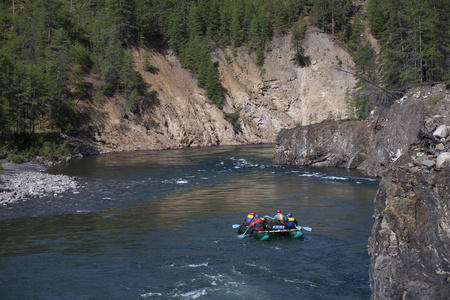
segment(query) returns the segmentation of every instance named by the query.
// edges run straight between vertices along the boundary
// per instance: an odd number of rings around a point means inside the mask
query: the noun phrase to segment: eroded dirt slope
[[[83,133],[84,143],[103,151],[112,151],[175,148],[179,147],[263,143],[273,143],[279,131],[284,128],[316,123],[328,118],[339,119],[347,117],[346,91],[352,89],[355,82],[353,76],[337,70],[339,60],[343,69],[351,70],[353,63],[349,54],[332,41],[330,36],[310,27],[303,44],[310,61],[309,66],[304,68],[296,67],[291,60],[293,55],[289,36],[275,38],[265,56],[265,66],[257,67],[255,55],[244,48],[239,48],[234,56],[230,49],[216,49],[213,53],[213,59],[217,66],[225,97],[223,112],[205,97],[205,91],[197,86],[195,75],[188,70],[182,68],[177,58],[170,52],[147,50],[150,54],[150,61],[154,68],[151,72],[144,71],[143,64],[144,49],[134,49],[135,66],[149,86],[148,95],[134,113],[126,113],[123,107],[123,99],[115,97],[104,98],[100,106],[98,102],[91,103],[79,102],[77,106],[79,110],[82,122],[76,125]],[[239,120],[233,124],[225,120],[224,112],[232,113],[239,110]],[[98,82],[90,77],[94,95]]]

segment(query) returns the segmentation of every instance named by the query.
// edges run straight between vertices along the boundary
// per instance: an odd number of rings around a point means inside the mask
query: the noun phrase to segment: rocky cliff
[[[436,85],[432,87],[414,90],[395,102],[389,109],[376,110],[370,119],[365,121],[333,121],[329,120],[322,123],[281,130],[276,140],[276,151],[274,159],[274,164],[286,164],[307,166],[356,168],[369,176],[381,176],[384,171],[401,156],[407,153],[410,147],[417,139],[420,131],[436,129],[438,125],[450,124],[449,116],[450,106],[450,95],[443,85]]]
[[[374,216],[375,221],[368,244],[368,250],[371,257],[370,274],[370,283],[372,291],[372,299],[450,299],[450,136],[448,131],[450,123],[450,95],[441,84],[429,88],[414,91],[394,103],[388,110],[375,112],[371,120],[346,122],[328,121],[318,124],[281,131],[277,139],[275,163],[312,166],[336,166],[350,168],[357,168],[369,175],[383,176],[374,202]]]
[[[143,65],[144,49],[134,49],[135,66],[149,86],[148,95],[132,113],[123,109],[123,100],[118,96],[101,99],[93,103],[81,101],[77,102],[78,120],[74,127],[81,133],[82,143],[100,151],[109,151],[174,148],[180,147],[262,143],[273,143],[280,129],[293,127],[297,124],[307,124],[319,122],[331,116],[336,119],[347,117],[346,91],[354,86],[355,81],[352,75],[336,70],[338,59],[342,62],[342,69],[351,70],[353,63],[350,55],[331,40],[330,36],[310,26],[303,43],[306,53],[311,62],[310,66],[303,68],[296,67],[291,60],[293,54],[289,35],[275,38],[265,55],[265,63],[263,67],[257,67],[255,53],[251,53],[245,48],[238,48],[234,54],[230,49],[214,49],[213,60],[217,67],[225,100],[223,112],[205,97],[205,91],[197,86],[195,75],[188,70],[182,68],[178,60],[169,50],[145,49],[150,55],[151,71],[145,71]],[[93,77],[85,79],[91,85],[93,98],[100,81]],[[239,117],[236,122],[231,123],[225,119],[224,113],[238,113]]]
[[[372,291],[372,299],[450,299],[450,167],[434,170],[427,172],[419,171],[413,167],[415,165],[411,157],[415,153],[408,153],[393,164],[389,170],[384,173],[374,202],[375,206],[373,215],[375,219],[368,245],[369,253],[371,257],[370,273],[370,283]]]

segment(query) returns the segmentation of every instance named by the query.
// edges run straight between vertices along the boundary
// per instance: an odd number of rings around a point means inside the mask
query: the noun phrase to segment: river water
[[[0,299],[249,299],[290,297],[296,299],[370,299],[369,258],[366,247],[372,224],[373,201],[379,181],[345,169],[325,169],[277,166],[271,165],[275,145],[254,145],[106,154],[74,160],[70,164],[53,167],[49,172],[79,177],[79,190],[0,207]],[[240,239],[231,225],[242,222],[249,212],[274,216],[277,209],[293,213],[301,225],[311,227],[311,232],[304,231],[302,239],[277,238],[261,242],[248,237]]]

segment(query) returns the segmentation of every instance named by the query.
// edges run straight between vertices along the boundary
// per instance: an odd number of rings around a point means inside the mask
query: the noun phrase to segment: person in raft
[[[250,230],[249,235],[251,236],[254,230],[255,231],[261,231],[265,229],[265,225],[263,220],[260,218],[258,214],[256,214],[255,217],[252,222],[249,226]]]
[[[244,221],[241,225],[242,227],[242,225],[247,226],[251,224],[255,216],[255,214],[253,211],[251,214],[250,212]]]
[[[291,213],[289,213],[285,216],[287,216],[287,229],[296,229],[296,226],[298,226],[298,221],[293,217]]]
[[[274,219],[280,221],[280,223],[285,224],[285,223],[287,220],[287,219],[281,212],[281,210],[277,210],[277,214],[274,217]]]

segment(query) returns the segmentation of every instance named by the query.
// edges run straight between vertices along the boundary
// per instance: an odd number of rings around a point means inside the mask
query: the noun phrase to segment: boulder
[[[446,167],[450,166],[450,152],[442,152],[437,158],[436,163],[436,167],[440,169]]]
[[[428,168],[430,168],[434,166],[436,164],[434,160],[426,159],[428,160],[424,160],[420,163]]]
[[[435,149],[438,151],[444,151],[445,149],[445,147],[443,143],[441,143],[437,145]]]
[[[446,125],[442,125],[438,127],[433,134],[435,137],[440,139],[444,138],[444,139],[448,137],[449,133],[448,127]]]

